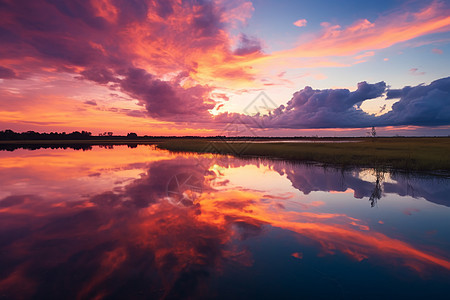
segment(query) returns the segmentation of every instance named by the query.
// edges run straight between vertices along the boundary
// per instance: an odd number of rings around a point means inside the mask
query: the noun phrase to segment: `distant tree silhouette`
[[[375,127],[373,126],[370,131],[367,131],[367,135],[370,137],[372,137],[372,141],[375,142],[375,137],[376,139],[377,133]]]
[[[135,133],[131,132],[132,133],[128,133],[127,136],[129,138],[136,138],[139,136]]]
[[[20,133],[17,133],[9,129],[4,131],[0,131],[0,140],[63,140],[76,139],[74,140],[81,139],[89,139],[93,133],[86,131],[81,132],[77,131],[67,134],[65,132],[61,133],[54,132],[46,133],[40,133],[33,131],[28,131]]]
[[[374,139],[377,135],[375,127],[372,127],[371,131],[371,135]]]

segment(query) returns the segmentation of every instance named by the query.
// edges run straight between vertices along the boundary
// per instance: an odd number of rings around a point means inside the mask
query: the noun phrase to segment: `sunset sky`
[[[302,135],[346,136],[365,135],[368,127],[376,126],[380,135],[450,135],[450,1],[408,1],[402,0],[350,1],[318,0],[314,1],[258,0],[0,0],[0,130],[11,129],[17,131],[35,130],[40,132],[86,130],[96,134],[110,130],[117,134],[135,132],[141,135],[210,135],[225,134],[231,123],[248,128],[242,134],[289,136]]]

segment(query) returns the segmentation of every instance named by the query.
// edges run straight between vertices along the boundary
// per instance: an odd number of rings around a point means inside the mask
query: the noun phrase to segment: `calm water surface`
[[[299,299],[448,299],[450,288],[450,180],[445,178],[384,173],[368,169],[342,170],[270,160],[246,160],[208,155],[177,154],[147,146],[134,147],[116,146],[112,149],[93,147],[90,151],[54,149],[1,151],[0,159],[0,299]]]

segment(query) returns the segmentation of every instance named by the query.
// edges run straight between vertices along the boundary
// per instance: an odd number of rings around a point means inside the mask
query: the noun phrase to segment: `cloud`
[[[200,121],[209,119],[210,115],[209,110],[214,108],[215,104],[213,100],[206,100],[211,90],[207,87],[196,85],[185,89],[175,82],[163,81],[141,69],[134,68],[128,70],[125,74],[125,79],[121,80],[120,85],[121,89],[139,100],[141,104],[145,106],[150,116],[161,119],[177,121],[181,119],[187,121]]]
[[[235,187],[223,188],[220,193],[205,189],[195,205],[182,207],[172,205],[166,200],[168,183],[175,175],[199,173],[206,175],[213,165],[235,168],[246,166],[261,167],[260,162],[245,161],[227,157],[208,159],[200,166],[197,157],[164,157],[154,162],[140,163],[135,161],[124,169],[145,172],[132,178],[124,173],[123,161],[119,168],[112,168],[128,182],[118,190],[112,184],[98,195],[94,186],[82,191],[70,189],[79,186],[79,169],[74,170],[73,176],[64,176],[55,199],[55,186],[48,190],[41,172],[47,175],[48,164],[42,164],[40,173],[22,165],[23,170],[29,170],[31,184],[26,194],[22,194],[10,184],[5,186],[12,190],[11,195],[0,199],[2,214],[2,255],[0,259],[5,274],[0,282],[0,289],[5,298],[61,298],[69,292],[79,298],[98,298],[129,294],[130,286],[139,291],[158,291],[173,298],[187,297],[194,298],[203,295],[211,272],[222,272],[226,266],[238,267],[251,275],[252,258],[252,252],[239,241],[264,234],[264,224],[315,243],[322,254],[331,255],[339,253],[356,258],[383,259],[387,264],[412,267],[423,275],[433,274],[438,266],[450,269],[448,258],[442,257],[436,249],[420,250],[400,239],[390,238],[373,228],[362,233],[370,224],[343,214],[319,213],[312,208],[321,202],[302,203],[293,211],[281,204],[280,200],[290,200],[296,193],[265,193]],[[366,202],[376,187],[375,180],[360,170],[345,171],[272,161],[264,163],[263,167],[277,172],[291,182],[293,187],[307,194],[313,191],[347,191]],[[390,180],[380,183],[384,192],[419,198],[449,206],[449,201],[443,201],[449,190],[448,179],[414,178],[400,174],[390,174]],[[11,183],[24,178],[12,158],[9,171],[0,173]],[[200,176],[206,188],[212,182],[206,177]],[[141,280],[143,275],[158,280]],[[66,167],[61,174],[67,175]],[[442,199],[436,202],[431,199]]]
[[[417,12],[396,12],[380,17],[374,21],[370,21],[366,19],[359,20],[344,28],[339,25],[335,25],[325,22],[322,23],[323,31],[314,38],[307,42],[299,45],[293,49],[281,51],[274,53],[274,57],[310,57],[333,56],[343,56],[352,55],[364,51],[382,49],[386,48],[398,43],[431,33],[442,32],[450,29],[450,22],[449,9],[441,2],[436,1],[428,6]]]
[[[286,105],[281,105],[267,115],[250,116],[239,114],[222,113],[215,118],[216,122],[229,122],[238,118],[248,126],[270,128],[308,129],[313,128],[317,129],[326,128],[361,128],[375,126],[381,127],[405,125],[418,126],[435,126],[450,125],[450,76],[435,81],[428,85],[419,85],[415,87],[405,87],[401,89],[387,89],[386,83],[382,81],[374,84],[363,82],[358,83],[356,91],[351,92],[347,89],[335,89],[315,90],[308,86],[294,94],[291,100]],[[359,108],[364,101],[381,97],[386,93],[386,100],[399,99],[399,101],[393,104],[392,109],[384,114],[377,116],[365,112]],[[384,111],[383,107],[380,112]]]
[[[261,51],[261,43],[257,38],[248,36],[244,34],[243,33],[240,37],[239,46],[234,52],[234,54],[241,56],[249,55],[250,54],[257,53]]]
[[[277,58],[292,57],[302,68],[316,66],[346,66],[323,56],[352,56],[358,59],[373,55],[376,50],[423,35],[449,30],[450,24],[447,7],[436,1],[419,12],[393,13],[374,20],[360,20],[346,27],[324,23],[322,31],[312,39],[294,49],[268,54],[262,52],[262,41],[255,37],[239,33],[239,25],[245,24],[254,9],[251,2],[243,0],[225,1],[177,0],[91,0],[38,0],[34,1],[18,0],[2,2],[0,13],[0,35],[2,43],[0,50],[0,79],[31,78],[33,74],[41,72],[43,81],[57,73],[90,81],[94,84],[129,95],[141,105],[152,118],[176,122],[208,122],[215,119],[209,112],[216,105],[211,94],[217,87],[235,88],[229,82],[246,88],[273,84],[262,80],[255,84],[255,79],[268,70],[279,73],[276,68],[280,67],[284,70],[295,67],[288,61],[278,64]],[[348,90],[315,90],[307,88],[297,93],[297,97],[318,97],[317,106],[312,105],[317,100],[309,100],[303,105],[290,105],[278,109],[270,116],[263,118],[272,126],[278,128],[317,128],[332,127],[336,124],[351,128],[363,124],[372,124],[376,118],[347,103],[349,97],[364,101]],[[318,105],[325,101],[320,97],[328,97],[337,103],[342,100],[345,104],[338,106]],[[142,116],[142,112],[136,109],[124,112],[131,116]],[[43,103],[37,91],[32,101]],[[217,117],[218,122],[227,120],[227,115]],[[303,19],[296,22],[304,26],[307,21]],[[237,48],[233,47],[237,35]],[[338,118],[340,109],[344,113]]]
[[[435,81],[428,85],[420,85],[413,87],[408,86],[401,89],[388,90],[386,99],[390,99],[401,98],[398,102],[394,103],[391,111],[377,118],[379,126],[413,125],[424,126],[429,126],[450,125],[450,77],[446,77]]]
[[[354,61],[349,59],[353,57],[383,49],[427,35],[443,32],[450,30],[449,6],[445,2],[434,1],[423,6],[418,10],[394,10],[375,19],[360,19],[347,26],[322,21],[320,31],[309,34],[298,40],[295,46],[289,49],[284,49],[256,57],[246,57],[246,61],[239,62],[243,66],[251,66],[251,70],[256,78],[262,74],[272,74],[289,69],[327,67],[349,67],[365,61],[358,59]],[[404,43],[404,47],[412,47]],[[272,77],[273,81],[278,79]]]
[[[296,21],[293,24],[298,27],[303,27],[307,25],[307,20],[305,19],[300,19]]]
[[[179,121],[180,118],[186,121],[195,121],[202,122],[210,118],[209,110],[214,108],[216,102],[209,97],[212,89],[207,86],[195,85],[187,87],[180,85],[181,81],[187,78],[188,72],[181,72],[171,80],[163,80],[141,68],[130,68],[126,70],[120,70],[116,73],[108,69],[102,68],[91,68],[81,72],[82,79],[87,79],[104,85],[113,84],[113,88],[118,88],[127,94],[138,100],[140,105],[145,107],[149,116],[158,119],[173,121]],[[142,117],[142,111],[131,111],[126,114],[133,116]]]
[[[374,56],[375,52],[373,51],[368,51],[364,53],[354,57],[355,60],[360,60],[360,59],[372,56]]]
[[[88,80],[114,90],[118,89],[131,96],[147,109],[149,116],[158,119],[176,121],[203,121],[209,118],[208,110],[214,108],[215,104],[208,95],[213,88],[201,83],[220,80],[229,81],[249,81],[254,79],[250,68],[240,66],[236,62],[250,55],[254,57],[261,54],[261,43],[256,37],[241,35],[238,48],[234,52],[231,46],[232,38],[226,30],[231,27],[238,29],[236,24],[243,23],[250,16],[253,9],[251,2],[241,1],[159,0],[155,1],[141,0],[97,0],[93,1],[71,0],[50,1],[38,0],[29,3],[24,0],[3,3],[0,15],[0,34],[2,38],[2,46],[0,50],[0,63],[9,62],[0,68],[0,78],[17,78],[16,74],[8,65],[19,66],[14,68],[26,77],[37,72],[65,72],[77,74],[76,78]]]
[[[433,48],[432,51],[434,53],[439,54],[443,54],[443,50],[437,48]]]
[[[114,72],[106,68],[103,68],[96,67],[92,68],[88,68],[83,71],[79,72],[82,76],[81,78],[87,79],[101,84],[106,84],[110,82],[116,82],[117,80],[114,74]]]
[[[83,102],[85,103],[84,104],[95,106],[97,106],[97,104],[95,100],[87,100]]]
[[[79,73],[85,78],[101,84],[107,84],[123,70],[131,68],[141,68],[161,79],[172,73],[187,72],[191,79],[197,81],[211,81],[210,79],[220,79],[222,68],[234,73],[234,80],[239,80],[239,74],[245,80],[250,79],[249,70],[235,63],[245,55],[260,51],[258,39],[242,36],[241,45],[234,54],[231,48],[232,36],[226,31],[230,28],[236,28],[237,24],[245,22],[253,10],[252,3],[240,0],[230,2],[189,0],[185,1],[165,0],[150,1],[144,0],[97,0],[93,1],[71,0],[50,1],[38,0],[29,3],[23,0],[4,2],[0,15],[0,33],[2,41],[0,52],[0,63],[5,62],[19,66],[16,70],[29,75],[43,70],[52,69],[58,72]],[[13,74],[2,69],[5,77]],[[3,68],[10,68],[7,64]]]
[[[425,72],[419,72],[419,69],[417,68],[411,68],[409,71],[411,75],[425,75]]]
[[[18,77],[14,71],[14,70],[0,66],[0,78],[5,79],[13,79]]]
[[[281,105],[269,115],[265,116],[257,116],[257,121],[268,127],[283,128],[324,128],[337,127],[342,128],[365,127],[371,126],[375,120],[375,117],[366,113],[358,107],[365,100],[380,97],[386,91],[386,85],[383,81],[375,84],[369,84],[366,82],[360,82],[356,91],[352,92],[347,89],[337,89],[315,90],[310,87],[306,87],[294,94],[292,99],[287,104],[287,106]]]

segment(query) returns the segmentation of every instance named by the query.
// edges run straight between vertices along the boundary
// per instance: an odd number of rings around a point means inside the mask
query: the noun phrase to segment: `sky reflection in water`
[[[89,151],[39,149],[0,152],[1,167],[0,174],[0,298],[190,298],[244,298],[265,297],[344,298],[349,297],[376,298],[382,296],[406,295],[411,298],[433,295],[438,298],[448,294],[450,289],[446,283],[450,275],[449,178],[407,176],[360,169],[348,171],[277,161],[240,159],[208,155],[176,154],[146,146],[134,148],[115,146],[113,150],[96,147]]]

